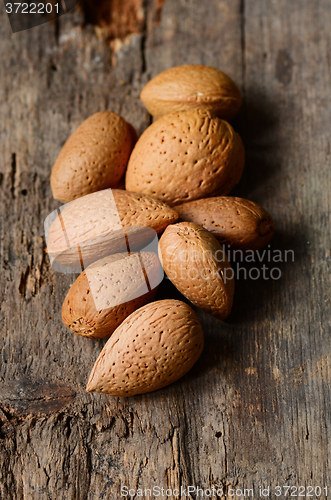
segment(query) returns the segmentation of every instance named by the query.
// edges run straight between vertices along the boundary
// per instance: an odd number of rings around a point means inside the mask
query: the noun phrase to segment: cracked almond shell
[[[68,202],[93,192],[114,187],[119,183],[125,171],[129,157],[137,138],[136,132],[133,127],[117,114],[109,111],[94,113],[82,123],[68,139],[61,150],[52,170],[50,182],[54,198],[64,203]]]
[[[233,272],[226,255],[221,245],[211,233],[201,226],[191,222],[182,222],[168,227],[160,238],[159,247],[159,256],[165,272],[167,276],[180,292],[196,306],[208,312],[221,319],[225,319],[230,314],[233,302],[234,292],[234,285]]]
[[[214,235],[222,245],[230,245],[232,249],[251,250],[259,250],[271,240],[275,230],[275,226],[272,218],[266,210],[256,203],[249,200],[236,197],[226,197],[224,196],[198,200],[186,203],[176,206],[176,210],[182,220],[194,222],[204,227]]]
[[[177,66],[164,71],[153,78],[143,89],[140,98],[151,115],[157,118],[167,114],[188,109],[203,109],[212,113],[224,119],[229,120],[233,118],[238,112],[242,102],[241,96],[238,88],[231,78],[216,68],[202,65],[187,65]]]
[[[155,233],[160,233],[170,224],[175,222],[178,218],[177,212],[163,203],[149,196],[122,190],[113,189],[100,191],[75,200],[65,206],[58,217],[54,220],[49,229],[47,245],[48,254],[59,263],[66,266],[80,267],[82,260],[85,267],[91,263],[107,255],[127,250],[127,244],[129,239],[131,251],[139,248],[151,239]],[[155,231],[148,230],[149,227]]]
[[[172,206],[197,199],[219,195],[227,195],[240,180],[245,162],[245,156],[244,147],[240,137],[227,122],[211,115],[201,110],[190,110],[164,116],[148,127],[139,139],[131,154],[126,173],[126,189],[139,192],[153,196]]]
[[[186,304],[177,300],[169,299],[154,302],[146,305],[131,314],[115,331],[107,342],[95,363],[90,375],[87,386],[87,392],[99,392],[115,396],[130,396],[150,392],[166,386],[176,381],[188,372],[200,357],[203,347],[203,330],[194,311]]]
[[[109,337],[120,324],[134,311],[154,299],[157,289],[153,284],[159,283],[162,279],[162,271],[159,260],[156,254],[151,252],[142,252],[129,254],[124,253],[108,256],[88,266],[86,270],[80,274],[70,289],[63,303],[62,310],[62,322],[75,333],[88,338],[102,338]]]

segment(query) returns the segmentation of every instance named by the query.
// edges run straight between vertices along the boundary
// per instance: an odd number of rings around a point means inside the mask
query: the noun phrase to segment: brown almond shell
[[[230,246],[232,249],[251,250],[258,250],[268,244],[274,234],[275,229],[275,225],[271,216],[263,207],[252,201],[236,197],[227,197],[223,196],[198,200],[182,204],[176,206],[176,210],[182,220],[194,222],[204,227],[212,233],[218,240],[221,244]]]
[[[54,198],[64,203],[68,202],[93,192],[117,186],[126,169],[129,157],[137,138],[137,134],[132,125],[128,123],[119,115],[108,111],[95,113],[85,120],[73,133],[66,142],[60,152],[51,172],[51,186]]]
[[[70,289],[63,303],[62,310],[62,322],[75,333],[88,338],[102,338],[109,337],[120,324],[134,311],[154,299],[157,290],[157,286],[151,289],[146,282],[146,277],[161,275],[160,265],[157,255],[150,252],[143,252],[139,254],[117,254],[106,257],[88,266],[86,270],[80,274]]]
[[[153,302],[142,307],[130,315],[115,331],[107,342],[95,363],[90,375],[86,390],[90,392],[99,392],[114,396],[131,396],[150,392],[164,387],[176,381],[188,372],[200,357],[204,342],[202,328],[194,311],[186,304],[177,300],[170,299]]]
[[[159,234],[170,224],[178,220],[178,215],[176,211],[165,204],[149,196],[123,190],[113,189],[100,191],[75,200],[65,206],[58,217],[54,220],[49,229],[47,245],[47,250],[50,256],[63,265],[80,267],[80,260],[83,260],[84,267],[105,256],[127,250],[128,237],[130,241],[130,250],[138,249],[153,236],[153,231],[148,231],[149,227]]]
[[[234,292],[234,285],[233,272],[226,255],[221,245],[211,233],[201,226],[191,222],[181,222],[168,227],[160,238],[159,247],[159,256],[165,272],[167,276],[180,292],[196,306],[221,319],[225,319],[230,314],[233,302]]]
[[[245,153],[243,144],[240,137],[227,122],[211,115],[201,110],[190,110],[164,116],[148,127],[139,139],[131,154],[126,173],[126,189],[150,195],[172,206],[197,199],[220,195],[227,195],[239,181],[243,171],[245,160]]]
[[[143,89],[140,98],[151,115],[157,118],[167,114],[189,109],[203,109],[212,113],[226,120],[230,120],[236,115],[240,108],[242,101],[241,95],[239,89],[231,78],[221,71],[213,67],[202,65],[198,65],[186,64],[188,65],[177,66],[164,71],[153,78]]]

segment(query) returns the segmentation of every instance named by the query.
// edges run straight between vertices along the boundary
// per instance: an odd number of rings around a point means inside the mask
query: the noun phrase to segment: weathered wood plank
[[[91,26],[84,26],[79,9],[52,23],[12,36],[2,3],[0,33],[0,262],[1,344],[0,389],[0,499],[92,499],[120,497],[120,486],[173,488],[183,486],[254,488],[258,497],[258,485],[328,485],[330,465],[330,280],[330,136],[330,29],[331,13],[328,0],[219,1],[167,0],[158,14],[152,2],[145,2],[146,33],[131,35],[123,45],[116,43],[116,57],[95,35]],[[121,114],[142,132],[150,120],[138,99],[140,89],[149,77],[170,66],[189,62],[215,65],[229,73],[243,90],[245,99],[243,110],[234,123],[243,137],[247,150],[247,169],[235,193],[263,204],[274,216],[278,230],[270,249],[294,249],[295,262],[276,264],[282,272],[281,280],[237,280],[235,308],[225,324],[199,312],[206,334],[206,350],[192,372],[172,386],[151,394],[123,400],[85,393],[86,378],[104,342],[90,341],[73,335],[61,325],[60,312],[63,298],[73,278],[54,273],[49,266],[43,238],[43,220],[58,204],[50,197],[49,176],[52,164],[66,138],[82,120],[97,110],[110,109]],[[167,282],[158,296],[179,296]]]

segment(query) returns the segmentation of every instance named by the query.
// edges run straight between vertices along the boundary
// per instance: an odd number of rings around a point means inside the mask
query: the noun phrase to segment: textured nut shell
[[[244,148],[240,137],[227,122],[200,110],[192,110],[164,116],[147,128],[138,141],[131,155],[126,172],[126,189],[139,192],[153,196],[172,206],[197,199],[215,195],[227,195],[239,181],[244,167],[245,157]]]
[[[108,256],[92,264],[79,276],[71,287],[63,303],[62,310],[62,319],[64,324],[74,332],[87,338],[102,338],[109,337],[120,324],[134,311],[152,300],[155,296],[157,287],[145,293],[146,285],[145,275],[141,273],[141,261],[148,277],[151,273],[156,274],[160,272],[160,264],[156,254],[144,252],[140,255],[134,254],[129,255],[119,254]],[[99,280],[103,303],[112,298],[115,292],[119,305],[105,309],[97,310],[94,298],[91,292],[91,280]],[[136,293],[137,298],[127,301],[128,293]],[[114,267],[114,262],[118,263],[118,273]]]
[[[149,392],[159,389],[176,381],[188,372],[200,357],[203,347],[203,331],[195,313],[187,304],[177,300],[170,299],[154,302],[144,306],[130,315],[115,331],[104,347],[97,360],[90,375],[87,386],[87,392],[100,392],[115,396],[130,396]]]
[[[241,96],[239,90],[231,78],[216,68],[200,65],[183,65],[166,70],[154,77],[143,89],[140,97],[150,114],[157,118],[167,114],[183,110],[200,108],[211,112],[224,119],[229,120],[235,116],[239,110],[242,102]]]
[[[133,127],[118,115],[109,111],[94,114],[83,122],[69,138],[63,147],[53,167],[51,175],[51,185],[54,198],[65,203],[90,193],[108,188],[115,187],[119,182],[124,173],[131,152],[136,141],[136,133]]]
[[[275,228],[273,220],[269,213],[263,208],[254,202],[244,199],[236,197],[216,197],[214,198],[202,199],[176,206],[176,209],[179,214],[181,219],[197,223],[213,233],[220,243],[224,245],[230,245],[232,249],[252,250],[256,250],[260,249],[270,241],[274,233]]]
[[[112,189],[110,194],[109,190],[100,191],[74,201],[64,208],[60,217],[56,217],[49,230],[47,248],[49,254],[65,265],[75,265],[77,257],[77,245],[84,246],[84,263],[88,264],[108,254],[126,250],[126,243],[123,237],[123,232],[116,226],[112,225],[110,221],[114,220],[114,212],[109,201],[112,193],[115,202],[121,225],[126,228],[126,233],[130,231],[130,226],[135,226],[132,230],[143,237],[137,246],[144,241],[144,232],[139,230],[139,226],[151,228],[158,233],[162,232],[168,224],[175,222],[178,218],[177,212],[158,200],[148,196],[123,190]],[[69,247],[67,235],[71,235]],[[66,234],[63,230],[63,221],[64,219]]]
[[[201,226],[190,222],[183,222],[169,226],[161,237],[159,244],[159,256],[166,274],[179,291],[196,306],[212,314],[221,319],[225,319],[230,314],[233,302],[234,290],[234,281],[231,267],[221,246],[214,236]]]

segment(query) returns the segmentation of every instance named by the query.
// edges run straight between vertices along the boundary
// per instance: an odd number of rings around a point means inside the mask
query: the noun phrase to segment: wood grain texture
[[[330,473],[331,380],[330,309],[330,125],[330,34],[331,14],[329,0],[275,0],[268,2],[241,0],[168,0],[164,2],[145,1],[146,33],[130,35],[114,55],[96,36],[77,9],[53,23],[12,35],[2,2],[0,6],[0,251],[1,353],[0,378],[0,500],[52,499],[85,500],[120,498],[120,485],[148,488],[156,485],[173,488],[187,485],[254,488],[256,498],[259,486],[282,484],[327,486]],[[158,392],[127,399],[85,393],[86,379],[104,343],[75,336],[61,324],[61,304],[74,278],[52,272],[44,249],[43,220],[59,204],[52,199],[49,181],[51,167],[69,134],[92,113],[107,109],[123,115],[141,133],[151,121],[137,97],[148,79],[170,66],[186,63],[211,64],[230,74],[244,94],[244,108],[232,124],[242,136],[247,150],[247,165],[242,181],[232,194],[248,198],[264,206],[275,219],[277,231],[270,248],[295,250],[294,262],[281,263],[281,280],[237,280],[234,310],[225,323],[197,311],[205,332],[205,349],[199,362],[185,378]],[[180,297],[167,282],[157,297]]]

